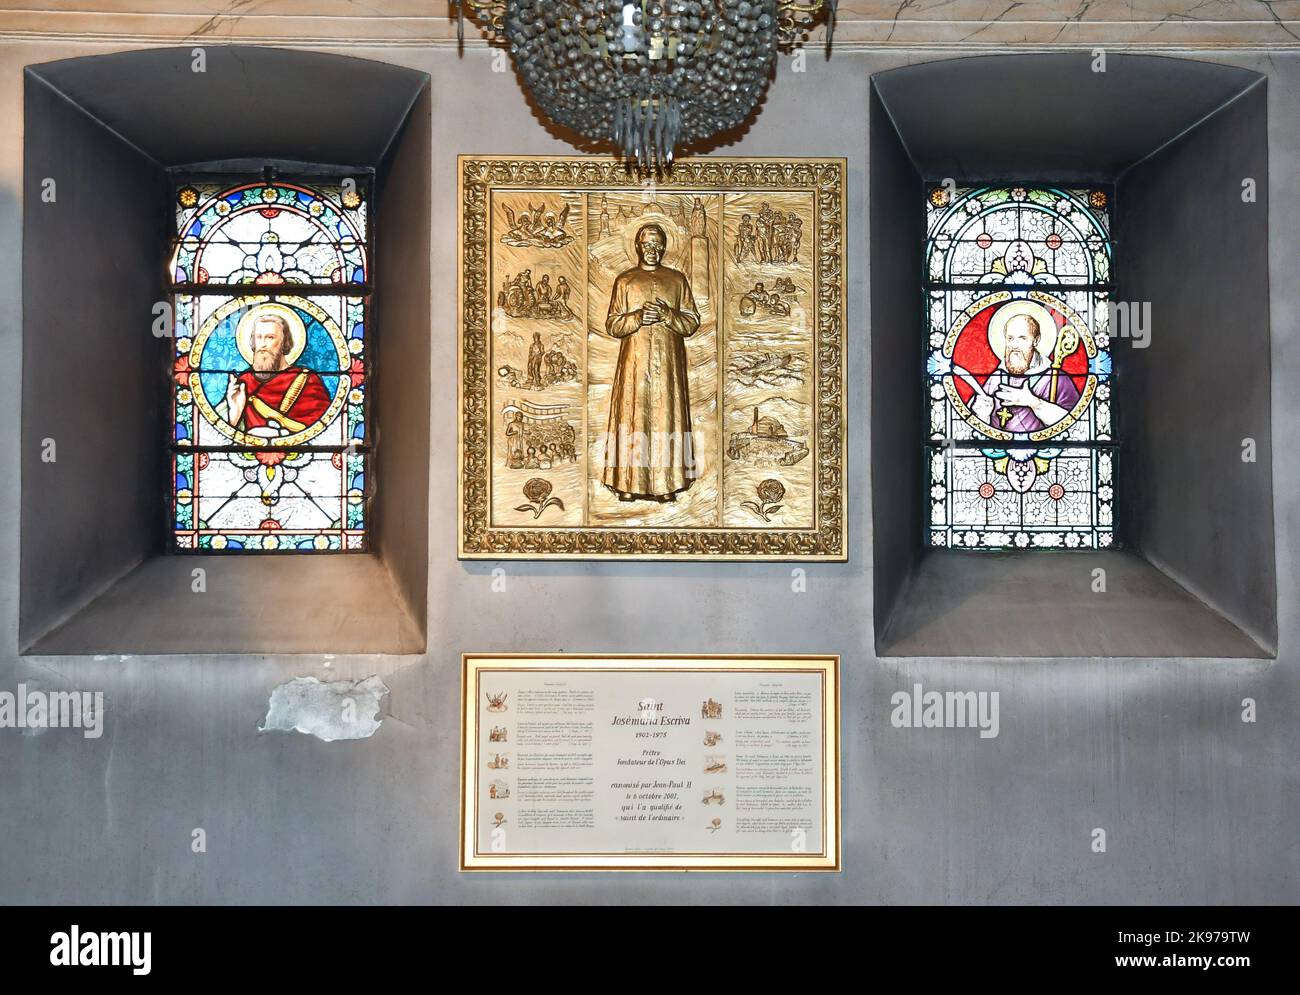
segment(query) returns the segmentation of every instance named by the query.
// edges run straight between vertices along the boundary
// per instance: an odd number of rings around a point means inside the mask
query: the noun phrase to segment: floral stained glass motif
[[[199,285],[257,284],[362,285],[367,282],[367,211],[359,186],[309,187],[291,184],[260,182],[231,187],[200,183],[183,185],[177,192],[176,233],[171,269],[173,283]]]
[[[1034,187],[933,188],[927,191],[924,301],[927,337],[925,395],[928,443],[929,539],[932,546],[987,548],[1105,547],[1114,544],[1115,439],[1112,420],[1113,374],[1110,347],[1112,245],[1109,230],[1109,191]]]
[[[241,550],[309,551],[360,550],[366,548],[367,517],[368,258],[366,198],[354,181],[327,187],[265,182],[228,187],[204,183],[185,183],[176,190],[177,237],[171,262],[175,324],[172,361],[172,513],[175,547],[186,551]]]

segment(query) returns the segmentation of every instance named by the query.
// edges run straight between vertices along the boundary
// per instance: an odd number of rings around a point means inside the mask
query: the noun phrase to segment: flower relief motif
[[[742,506],[760,517],[765,522],[771,522],[771,515],[780,510],[782,506],[779,502],[785,497],[785,486],[778,480],[769,478],[764,480],[757,485],[756,491],[759,501],[742,501]]]
[[[530,502],[516,507],[515,511],[532,511],[534,519],[539,518],[546,509],[552,506],[558,507],[561,511],[565,510],[563,502],[560,498],[551,496],[552,486],[550,482],[543,478],[533,477],[524,484],[522,491]]]

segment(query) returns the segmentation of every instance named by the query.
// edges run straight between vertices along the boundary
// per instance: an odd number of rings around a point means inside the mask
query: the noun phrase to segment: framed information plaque
[[[840,870],[838,656],[747,656],[512,655],[466,654],[462,662],[461,870]]]
[[[668,175],[651,179],[629,174],[622,159],[486,156],[459,159],[460,480],[458,550],[462,558],[846,560],[844,409],[845,160],[682,158]]]

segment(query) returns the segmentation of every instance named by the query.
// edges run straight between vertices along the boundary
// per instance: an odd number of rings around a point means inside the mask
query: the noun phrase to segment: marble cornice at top
[[[835,36],[835,51],[886,48],[984,50],[1108,47],[1147,50],[1300,49],[1300,0],[1207,0],[1177,4],[1164,0],[1050,0],[1018,3],[1002,0],[841,0]],[[255,43],[294,47],[456,47],[456,21],[444,0],[384,0],[382,16],[349,0],[267,0],[250,9],[245,0],[231,0],[217,11],[202,0],[142,0],[134,5],[107,0],[46,0],[45,9],[0,9],[0,38],[11,40],[72,40],[112,44]],[[465,47],[476,48],[486,44],[476,26],[466,25]],[[809,51],[820,53],[820,30],[810,41]]]

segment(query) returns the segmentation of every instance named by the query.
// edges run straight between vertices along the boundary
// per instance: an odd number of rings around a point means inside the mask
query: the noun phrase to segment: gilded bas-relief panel
[[[843,559],[843,160],[681,160],[668,176],[642,182],[615,159],[461,159],[461,555],[471,557],[635,557]]]

